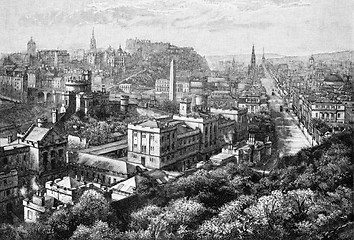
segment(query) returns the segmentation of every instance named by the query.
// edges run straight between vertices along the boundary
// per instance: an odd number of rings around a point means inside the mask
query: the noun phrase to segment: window
[[[150,158],[150,162],[154,162],[154,158]]]
[[[145,153],[147,148],[146,147],[145,145],[142,145],[142,152],[144,152]]]
[[[150,151],[154,151],[154,146],[150,146]]]
[[[64,150],[63,149],[59,149],[58,154],[59,152],[59,158],[62,158],[64,154]]]
[[[136,137],[137,137],[137,132],[133,132],[133,136]]]
[[[6,196],[9,196],[11,192],[10,190],[6,190]]]
[[[154,141],[154,135],[152,133],[150,136],[150,141]]]
[[[33,218],[33,212],[30,210],[28,210],[27,215],[28,219],[32,220]]]
[[[133,148],[137,148],[137,144],[135,142],[133,145]]]
[[[142,133],[142,138],[146,138],[146,133]]]

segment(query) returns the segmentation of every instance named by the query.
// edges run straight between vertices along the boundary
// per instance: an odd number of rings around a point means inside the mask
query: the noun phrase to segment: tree
[[[80,197],[79,202],[75,204],[72,208],[72,212],[77,222],[77,225],[82,224],[88,226],[93,224],[96,220],[100,220],[104,221],[108,218],[109,212],[109,205],[103,195],[94,190],[91,189],[84,192],[82,196]]]
[[[47,222],[47,224],[50,228],[51,230],[51,234],[54,239],[66,239],[70,237],[75,229],[75,225],[73,217],[70,211],[66,209],[60,209],[56,211],[49,218]]]
[[[251,205],[254,201],[251,197],[243,195],[236,200],[230,202],[224,205],[220,210],[218,215],[204,222],[198,229],[197,234],[199,239],[237,239],[242,235],[245,230],[246,218],[244,212],[245,209]]]
[[[94,223],[91,227],[88,227],[84,225],[79,225],[73,234],[70,238],[70,240],[109,240],[118,239],[117,234],[118,236],[118,232],[111,229],[106,222],[103,222],[99,220]]]

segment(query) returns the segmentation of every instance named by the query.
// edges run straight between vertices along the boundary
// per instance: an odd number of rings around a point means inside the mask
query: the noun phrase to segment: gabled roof
[[[56,183],[57,186],[66,187],[64,188],[74,189],[79,187],[84,184],[82,183],[81,183],[74,179],[68,176],[65,177],[60,181]]]
[[[110,190],[117,190],[132,194],[133,194],[136,188],[137,184],[136,185],[136,180],[135,176],[126,180],[119,183],[118,183],[110,188]]]
[[[29,133],[25,139],[26,140],[32,141],[35,142],[43,140],[43,139],[46,135],[51,129],[40,127],[34,127]]]

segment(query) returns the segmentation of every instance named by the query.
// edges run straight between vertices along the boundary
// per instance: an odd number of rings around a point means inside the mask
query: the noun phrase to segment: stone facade
[[[66,172],[66,168],[67,158],[66,154],[67,150],[67,138],[61,135],[53,128],[48,128],[42,127],[39,122],[37,126],[33,125],[26,131],[24,135],[19,135],[21,143],[30,147],[30,153],[28,169],[35,173],[40,175],[40,180],[45,181],[48,179],[59,176]]]
[[[0,74],[0,94],[2,98],[7,99],[12,101],[26,103],[28,100],[28,75],[26,69],[23,69],[11,67],[6,67]]]
[[[14,209],[16,205],[19,200],[18,191],[18,177],[16,169],[8,170],[4,170],[3,172],[0,168],[0,216],[5,216],[10,214]]]
[[[200,160],[206,160],[213,154],[220,151],[225,144],[225,136],[234,133],[235,127],[235,122],[218,115],[214,115],[209,113],[191,112],[191,104],[187,99],[180,102],[180,114],[172,117],[165,117],[128,125],[128,161],[142,165],[148,168],[161,168],[182,171],[191,167]]]

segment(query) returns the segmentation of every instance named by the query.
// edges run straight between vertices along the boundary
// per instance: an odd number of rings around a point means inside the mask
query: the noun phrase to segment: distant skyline
[[[106,48],[110,45],[117,49],[120,43],[124,48],[126,39],[131,38],[148,39],[152,41],[170,42],[175,45],[192,47],[202,55],[229,55],[250,53],[252,44],[255,44],[256,53],[260,55],[264,46],[265,52],[286,55],[310,55],[315,53],[353,50],[354,44],[354,1],[342,0],[183,0],[179,1],[167,0],[74,0],[1,0],[0,5],[0,52],[4,53],[25,51],[27,42],[32,36],[36,43],[38,49],[66,49],[81,48],[88,49],[93,26],[98,48]]]

